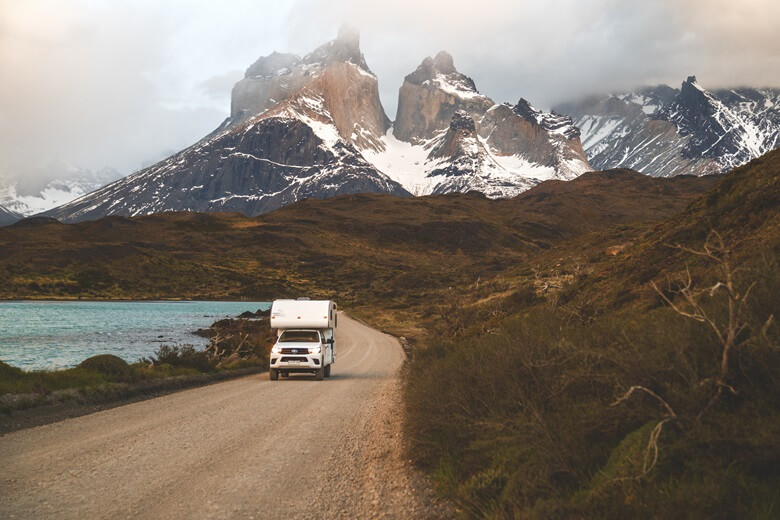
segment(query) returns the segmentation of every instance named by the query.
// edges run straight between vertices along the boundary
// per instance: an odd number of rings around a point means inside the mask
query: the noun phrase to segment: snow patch
[[[430,180],[425,177],[427,159],[430,150],[423,146],[401,141],[394,136],[392,127],[380,140],[385,149],[380,151],[368,149],[362,151],[364,158],[391,179],[399,183],[408,191],[414,195],[421,195],[428,194],[432,188]]]
[[[453,75],[446,75],[439,73],[432,79],[434,84],[438,89],[464,100],[480,99],[485,98],[485,96],[476,91],[466,82],[458,78],[453,77]]]

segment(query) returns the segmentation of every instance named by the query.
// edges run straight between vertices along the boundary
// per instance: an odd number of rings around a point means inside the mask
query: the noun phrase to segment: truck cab
[[[277,329],[277,340],[271,351],[269,364],[269,379],[276,381],[280,376],[285,377],[292,373],[313,373],[318,381],[330,376],[332,367],[336,359],[335,331],[337,324],[337,308],[335,303],[330,301],[316,301],[305,299],[297,300],[277,300],[273,302],[270,319],[272,328]]]

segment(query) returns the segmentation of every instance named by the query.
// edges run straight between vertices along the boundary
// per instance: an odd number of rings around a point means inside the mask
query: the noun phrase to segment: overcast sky
[[[780,86],[780,2],[773,0],[660,0],[638,2],[625,0],[469,1],[439,0],[223,1],[161,0],[0,0],[0,173],[27,172],[31,166],[58,158],[90,169],[112,166],[126,174],[188,145],[214,129],[229,113],[231,87],[256,58],[276,50],[305,54],[334,36],[344,21],[361,30],[361,45],[369,65],[378,76],[382,100],[390,118],[394,118],[399,85],[424,57],[446,48],[454,57],[458,70],[473,77],[480,91],[497,101],[516,101],[522,96],[541,108],[591,93],[618,91],[640,85],[666,83],[675,86],[693,73],[706,88],[741,85]]]

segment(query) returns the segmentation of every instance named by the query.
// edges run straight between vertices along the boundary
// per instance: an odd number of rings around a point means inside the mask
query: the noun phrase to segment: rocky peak
[[[250,69],[247,77],[237,83],[233,90],[231,118],[226,129],[238,128],[247,119],[283,117],[309,121],[315,127],[331,135],[337,132],[337,136],[361,149],[381,150],[384,145],[380,142],[390,125],[379,98],[377,79],[370,71],[360,50],[358,30],[344,25],[334,40],[329,41],[301,59],[294,55],[274,53],[257,61]]]
[[[453,114],[446,132],[437,145],[431,150],[430,159],[446,159],[447,164],[441,169],[434,170],[436,175],[460,175],[465,173],[472,174],[479,170],[479,164],[484,154],[484,148],[480,142],[477,133],[474,118],[464,111],[458,111]]]
[[[769,89],[725,89],[710,91],[699,84],[696,76],[690,75],[676,89],[665,85],[651,86],[604,97],[604,101],[581,104],[570,104],[558,109],[572,114],[583,133],[583,143],[593,166],[600,169],[628,167],[652,176],[699,175],[728,171],[780,145],[780,109],[780,92]]]
[[[234,85],[231,102],[231,117],[226,126],[230,129],[250,117],[257,116],[292,101],[306,90],[310,91],[307,99],[324,99],[328,108],[339,113],[334,114],[342,137],[349,137],[357,128],[352,127],[357,122],[362,129],[382,135],[390,123],[379,102],[376,80],[365,61],[359,46],[359,31],[345,24],[340,30],[336,39],[329,41],[301,59],[296,55],[275,52],[260,58],[246,70],[245,78]],[[360,114],[342,117],[350,104],[359,104],[361,109],[368,105],[367,122],[360,122]],[[365,101],[366,91],[370,99]],[[314,113],[315,119],[323,119]]]
[[[449,129],[452,131],[471,134],[477,129],[473,118],[464,111],[458,111],[453,116],[450,122]]]
[[[478,153],[479,142],[476,131],[476,125],[473,117],[463,111],[458,111],[453,115],[446,133],[439,143],[431,150],[430,157],[436,159],[444,159],[457,160],[458,157],[465,155],[474,155]]]
[[[432,63],[434,68],[438,71],[444,74],[449,74],[457,72],[457,71],[454,65],[454,60],[452,56],[447,52],[442,50],[433,58]]]
[[[445,51],[441,51],[434,57],[426,57],[416,69],[407,76],[399,91],[399,101],[394,130],[395,136],[404,141],[418,143],[428,140],[433,136],[447,131],[455,112],[462,111],[470,115],[481,114],[494,105],[493,101],[479,93],[473,80],[456,70],[452,56]]]
[[[455,92],[459,91],[463,94],[479,94],[473,79],[457,71],[455,67],[453,57],[445,51],[441,51],[434,57],[426,57],[414,72],[406,76],[405,81],[415,85],[421,85],[436,88],[448,89]]]
[[[682,100],[695,101],[704,99],[706,97],[704,89],[697,83],[695,76],[689,76],[681,85],[680,93],[678,97]]]
[[[518,102],[513,108],[513,111],[527,121],[533,123],[537,123],[537,115],[538,111],[526,100],[522,97]]]
[[[430,159],[447,159],[450,166],[457,164],[455,168],[448,168],[449,175],[454,174],[459,170],[467,170],[471,173],[479,169],[480,156],[485,156],[484,148],[478,137],[474,118],[465,112],[457,111],[452,118],[448,129],[442,140],[431,150]],[[468,161],[463,161],[463,157],[469,157]]]
[[[294,54],[274,52],[269,55],[261,57],[246,70],[245,78],[262,77],[272,77],[289,73],[291,68],[299,62],[301,58]]]
[[[544,129],[545,131],[562,135],[569,139],[579,138],[580,132],[571,117],[554,112],[544,112],[534,107],[522,97],[513,108],[514,112],[525,120]]]
[[[315,65],[327,66],[335,62],[348,62],[353,64],[370,73],[371,72],[360,49],[359,42],[360,39],[358,30],[348,25],[343,25],[340,29],[337,38],[321,46],[307,56],[303,58],[303,63],[310,66]]]
[[[713,105],[714,100],[697,82],[695,76],[689,76],[681,85],[679,92],[673,101],[656,114],[656,118],[673,122],[677,125],[680,135],[685,136],[696,133],[704,127],[710,126],[712,116],[716,109]]]
[[[341,42],[346,46],[351,47],[359,52],[359,47],[360,35],[358,29],[348,24],[343,24],[340,28],[337,37],[336,41]]]

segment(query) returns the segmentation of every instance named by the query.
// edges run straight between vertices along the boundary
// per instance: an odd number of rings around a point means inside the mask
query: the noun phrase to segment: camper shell
[[[299,299],[297,300],[277,300],[273,302],[269,321],[271,327],[277,331],[277,340],[271,351],[269,366],[269,376],[271,380],[278,380],[279,376],[286,377],[292,373],[313,373],[318,381],[330,376],[331,368],[336,358],[336,349],[335,334],[338,318],[336,302],[326,300],[320,300]]]

